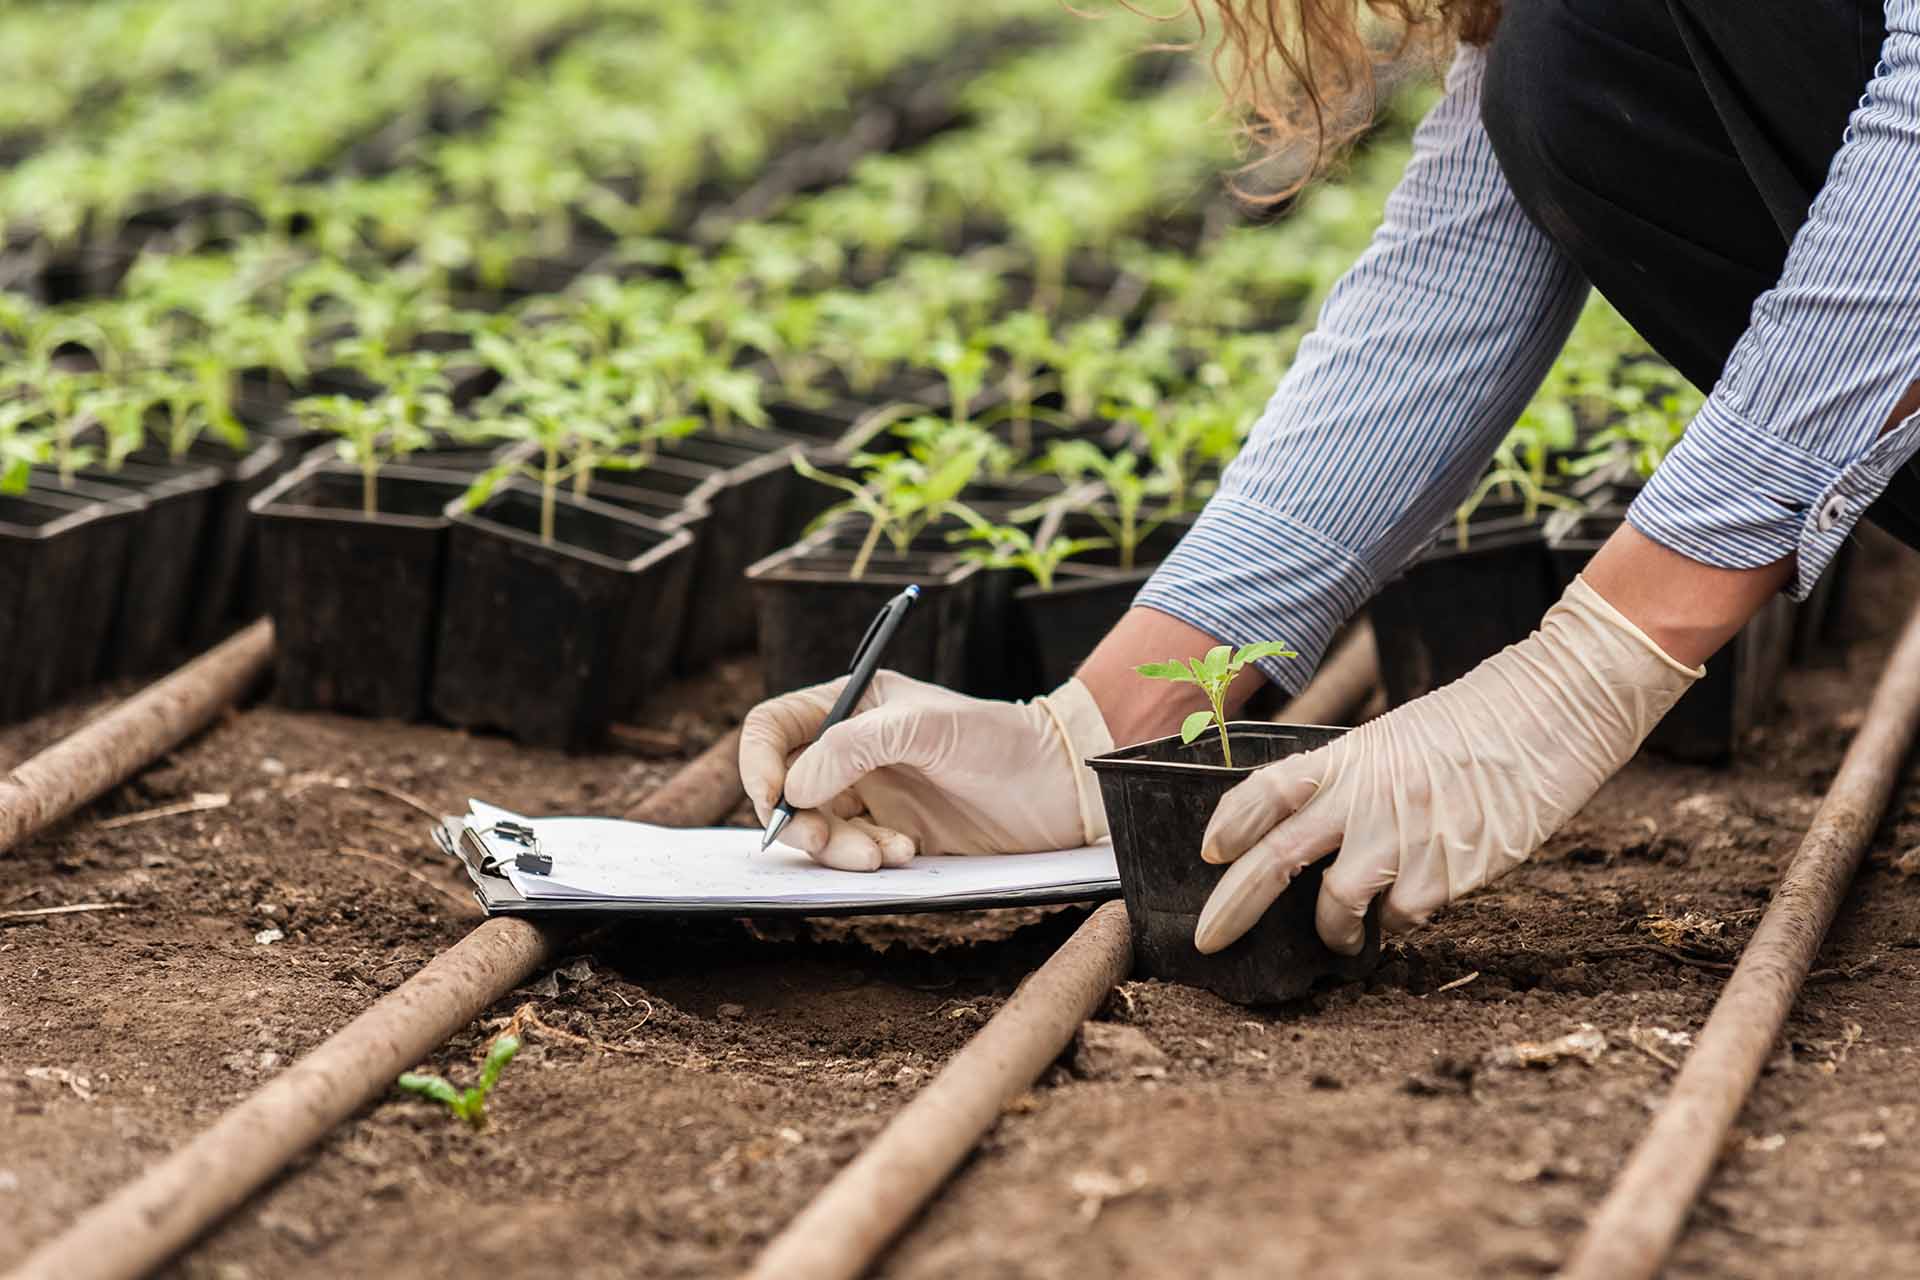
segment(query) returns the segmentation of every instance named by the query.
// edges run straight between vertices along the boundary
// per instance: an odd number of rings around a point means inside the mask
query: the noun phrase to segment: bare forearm
[[[1692,667],[1702,663],[1730,639],[1793,575],[1793,561],[1784,560],[1756,569],[1729,570],[1706,566],[1659,545],[1628,525],[1622,525],[1593,557],[1583,574],[1589,585],[1679,663]]]
[[[1108,633],[1077,673],[1096,701],[1117,744],[1126,745],[1174,732],[1187,714],[1207,705],[1198,687],[1143,679],[1132,670],[1141,663],[1199,656],[1221,641],[1197,628],[1152,608],[1135,607]],[[1238,708],[1265,682],[1257,670],[1249,666],[1232,685],[1229,708]]]

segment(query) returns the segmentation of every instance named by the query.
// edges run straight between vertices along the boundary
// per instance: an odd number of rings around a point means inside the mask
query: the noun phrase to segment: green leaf
[[[1183,720],[1180,732],[1183,743],[1191,743],[1214,722],[1214,713],[1210,710],[1200,710],[1192,713]]]
[[[399,1077],[397,1085],[401,1090],[419,1095],[442,1103],[457,1110],[462,1097],[447,1080],[437,1075],[406,1073]]]
[[[1171,661],[1144,664],[1134,667],[1136,673],[1146,678],[1161,680],[1177,683],[1196,683],[1195,678],[1184,663],[1176,659]]]
[[[479,1080],[479,1088],[483,1096],[491,1092],[497,1084],[501,1071],[520,1049],[521,1043],[517,1036],[506,1034],[497,1038],[491,1045],[484,1061]]]
[[[1268,658],[1294,658],[1299,655],[1283,642],[1255,642],[1241,647],[1234,655],[1232,666],[1236,669],[1249,663]]]
[[[1199,662],[1203,664],[1201,668],[1208,676],[1216,679],[1226,676],[1233,656],[1232,646],[1222,644],[1211,648]]]

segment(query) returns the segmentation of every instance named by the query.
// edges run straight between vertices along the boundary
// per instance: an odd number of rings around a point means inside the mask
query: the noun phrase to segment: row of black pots
[[[0,722],[28,716],[101,679],[149,675],[172,666],[184,653],[209,645],[249,611],[251,546],[245,504],[281,470],[284,453],[277,440],[260,436],[242,453],[203,441],[179,461],[154,452],[138,451],[117,468],[89,467],[65,478],[50,469],[35,469],[27,494],[4,500],[5,515],[0,517],[0,551],[16,599],[24,602],[11,624],[11,640],[0,647]],[[32,578],[12,578],[32,566]],[[34,601],[57,601],[51,611]]]
[[[1624,518],[1625,503],[1602,501],[1577,520],[1563,523],[1543,517],[1526,518],[1509,509],[1493,509],[1471,522],[1463,545],[1451,529],[1377,594],[1370,608],[1383,681],[1390,704],[1398,706],[1457,679],[1494,653],[1525,638]],[[1646,745],[1655,751],[1685,761],[1720,762],[1732,756],[1748,731],[1766,719],[1798,636],[1811,647],[1837,602],[1830,588],[1813,610],[1800,611],[1784,597],[1774,597],[1738,635],[1706,664],[1706,674],[1655,728]]]
[[[476,509],[466,510],[467,475],[416,467],[386,467],[379,478],[379,515],[364,515],[359,474],[331,459],[315,457],[255,499],[264,589],[277,634],[275,698],[284,705],[409,720],[430,712],[457,726],[502,731],[529,743],[573,749],[594,745],[614,718],[628,715],[671,673],[693,577],[693,536],[681,521],[654,519],[594,498],[556,497],[553,541],[540,540],[540,490],[522,478],[507,481]]]
[[[903,554],[883,545],[857,580],[849,576],[865,532],[856,518],[835,522],[754,564],[746,573],[757,599],[760,658],[769,695],[833,679],[846,671],[855,644],[881,605],[909,583],[921,586],[921,599],[893,638],[886,665],[905,674],[984,697],[1026,698],[1057,688],[1131,606],[1139,589],[1191,523],[1184,519],[1163,522],[1141,542],[1134,565],[1122,567],[1112,549],[1094,550],[1060,568],[1051,587],[1042,588],[1020,569],[982,569],[949,543],[950,522],[926,533]],[[1043,521],[1041,539],[1056,529],[1074,538],[1098,536],[1101,525],[1086,511],[1062,510]]]

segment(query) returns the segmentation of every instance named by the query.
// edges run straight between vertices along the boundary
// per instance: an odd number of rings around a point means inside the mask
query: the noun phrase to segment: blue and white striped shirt
[[[1297,692],[1340,625],[1433,538],[1485,469],[1495,448],[1552,364],[1589,291],[1581,272],[1526,216],[1507,185],[1478,116],[1484,55],[1464,46],[1447,77],[1447,94],[1416,131],[1412,158],[1369,248],[1329,295],[1319,321],[1194,527],[1136,599],[1230,644],[1283,638],[1302,658],[1261,664],[1268,677]],[[1920,0],[1890,0],[1883,54],[1776,286],[1761,296],[1717,386],[1627,516],[1648,537],[1699,562],[1748,569],[1799,556],[1794,596],[1804,597],[1866,508],[1920,445],[1920,413],[1881,433],[1899,399],[1920,374]]]

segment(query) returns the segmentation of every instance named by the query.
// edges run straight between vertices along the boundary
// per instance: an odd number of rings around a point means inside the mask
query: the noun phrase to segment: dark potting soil
[[[477,511],[453,516],[432,694],[433,710],[455,724],[503,731],[527,743],[581,749],[601,739],[613,717],[637,706],[658,690],[670,672],[689,599],[692,535],[598,503],[561,496],[556,501],[553,543],[539,539],[540,497],[537,487],[514,480]]]
[[[276,625],[274,700],[289,708],[342,711],[408,721],[425,714],[439,614],[448,522],[444,509],[467,490],[466,477],[410,467],[387,467],[376,483],[377,515],[365,515],[361,475],[340,462],[316,459],[275,485],[252,504],[258,532],[263,599]]]
[[[1276,1003],[1306,995],[1320,978],[1363,978],[1379,960],[1378,906],[1368,917],[1366,947],[1358,957],[1342,957],[1323,946],[1314,927],[1320,877],[1331,856],[1302,870],[1249,933],[1222,951],[1206,957],[1191,944],[1201,910],[1227,868],[1202,861],[1199,853],[1206,826],[1222,796],[1256,769],[1332,742],[1344,729],[1232,721],[1228,727],[1235,763],[1226,768],[1217,731],[1209,731],[1188,745],[1176,735],[1121,749],[1089,761],[1099,778],[1134,941],[1137,968],[1146,975],[1199,985],[1239,1004]]]

